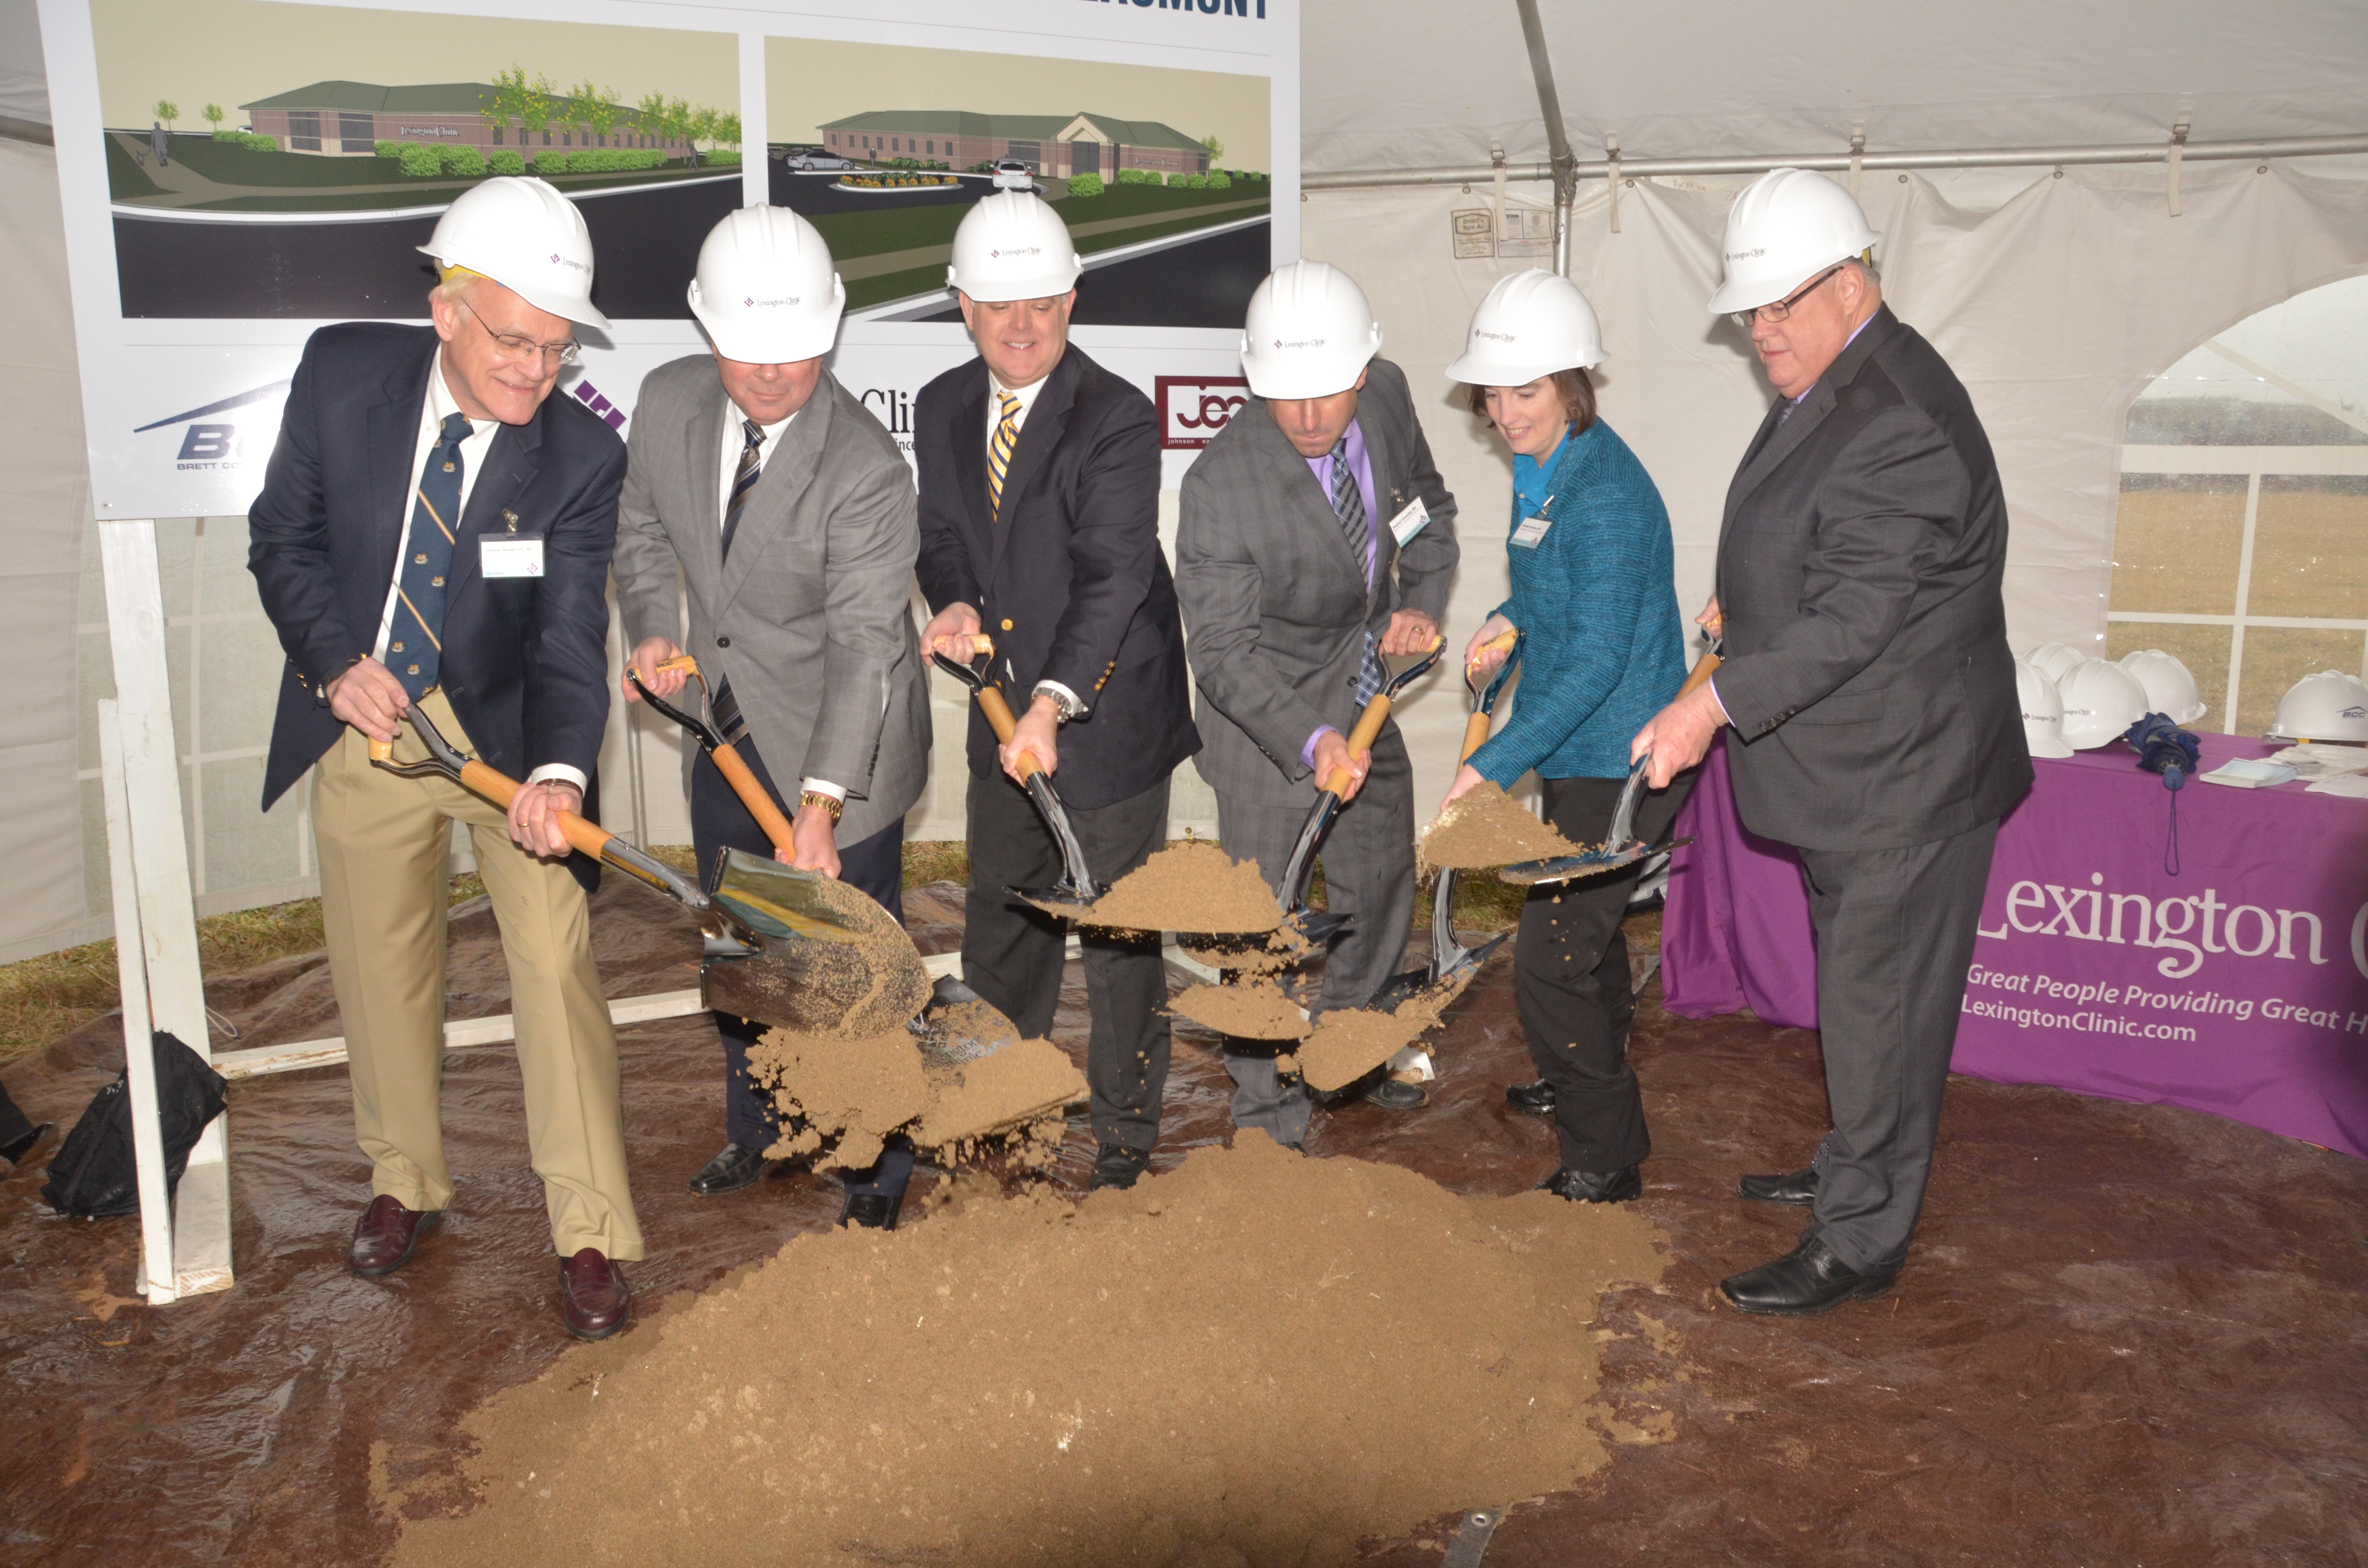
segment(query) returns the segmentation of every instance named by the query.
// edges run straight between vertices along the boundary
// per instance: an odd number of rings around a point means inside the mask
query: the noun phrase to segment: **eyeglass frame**
[[[1782,299],[1745,311],[1729,312],[1733,320],[1748,333],[1759,320],[1775,325],[1787,319],[1797,303],[1845,267],[1859,264],[1859,258],[1853,256],[1835,264]]]
[[[484,329],[509,362],[524,362],[531,352],[538,363],[549,365],[554,357],[561,367],[575,363],[580,357],[581,344],[574,340],[560,344],[540,344],[522,334],[496,332],[473,311],[465,301],[456,300],[452,303]]]

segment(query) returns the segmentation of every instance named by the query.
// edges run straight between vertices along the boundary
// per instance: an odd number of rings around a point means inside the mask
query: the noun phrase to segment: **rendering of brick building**
[[[255,133],[275,138],[285,151],[327,155],[369,156],[379,141],[416,142],[434,145],[469,145],[486,153],[506,146],[530,153],[543,147],[622,147],[681,149],[685,143],[643,131],[638,113],[622,106],[603,106],[610,128],[596,134],[587,125],[590,106],[564,97],[553,99],[551,118],[541,131],[527,131],[512,116],[498,123],[489,108],[498,101],[499,89],[489,84],[460,83],[389,86],[352,81],[326,81],[243,105]]]
[[[957,170],[1008,158],[1025,163],[1039,175],[1052,177],[1095,172],[1110,178],[1122,169],[1143,169],[1166,174],[1205,174],[1209,168],[1209,152],[1199,141],[1163,123],[1083,113],[1067,116],[995,115],[947,110],[869,111],[819,126],[820,144],[833,153],[860,161],[883,162],[901,157],[943,163]]]

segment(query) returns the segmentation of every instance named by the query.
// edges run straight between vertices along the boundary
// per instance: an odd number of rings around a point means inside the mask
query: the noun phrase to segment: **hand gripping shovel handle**
[[[1093,878],[1064,802],[1060,800],[1050,775],[1042,770],[1032,752],[1021,751],[1016,766],[1021,780],[1062,852],[1066,871],[1066,887],[1022,893],[1030,897],[1059,897],[1061,902],[1089,905],[1104,892]],[[1008,744],[1016,733],[1016,722],[1000,690],[986,679],[984,669],[938,653],[931,654],[937,664],[970,687],[999,744]],[[995,648],[991,637],[973,633],[968,640],[975,659],[990,657]]]
[[[630,665],[627,673],[645,703],[689,732],[698,742],[776,850],[793,850],[793,826],[732,744],[712,725],[676,708],[651,692]],[[701,679],[693,655],[685,654],[662,662],[656,668],[661,672],[681,670]]]

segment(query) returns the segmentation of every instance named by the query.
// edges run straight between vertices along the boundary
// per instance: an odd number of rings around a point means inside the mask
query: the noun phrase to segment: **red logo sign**
[[[1205,447],[1247,401],[1247,381],[1241,376],[1187,377],[1155,377],[1156,400],[1161,420],[1163,448],[1168,449],[1195,449]]]

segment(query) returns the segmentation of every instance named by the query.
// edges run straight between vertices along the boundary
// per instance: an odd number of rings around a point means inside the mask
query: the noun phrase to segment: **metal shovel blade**
[[[782,938],[799,937],[845,940],[871,936],[825,902],[819,887],[825,880],[819,872],[799,869],[735,849],[727,849],[721,858],[713,896],[762,936]]]

